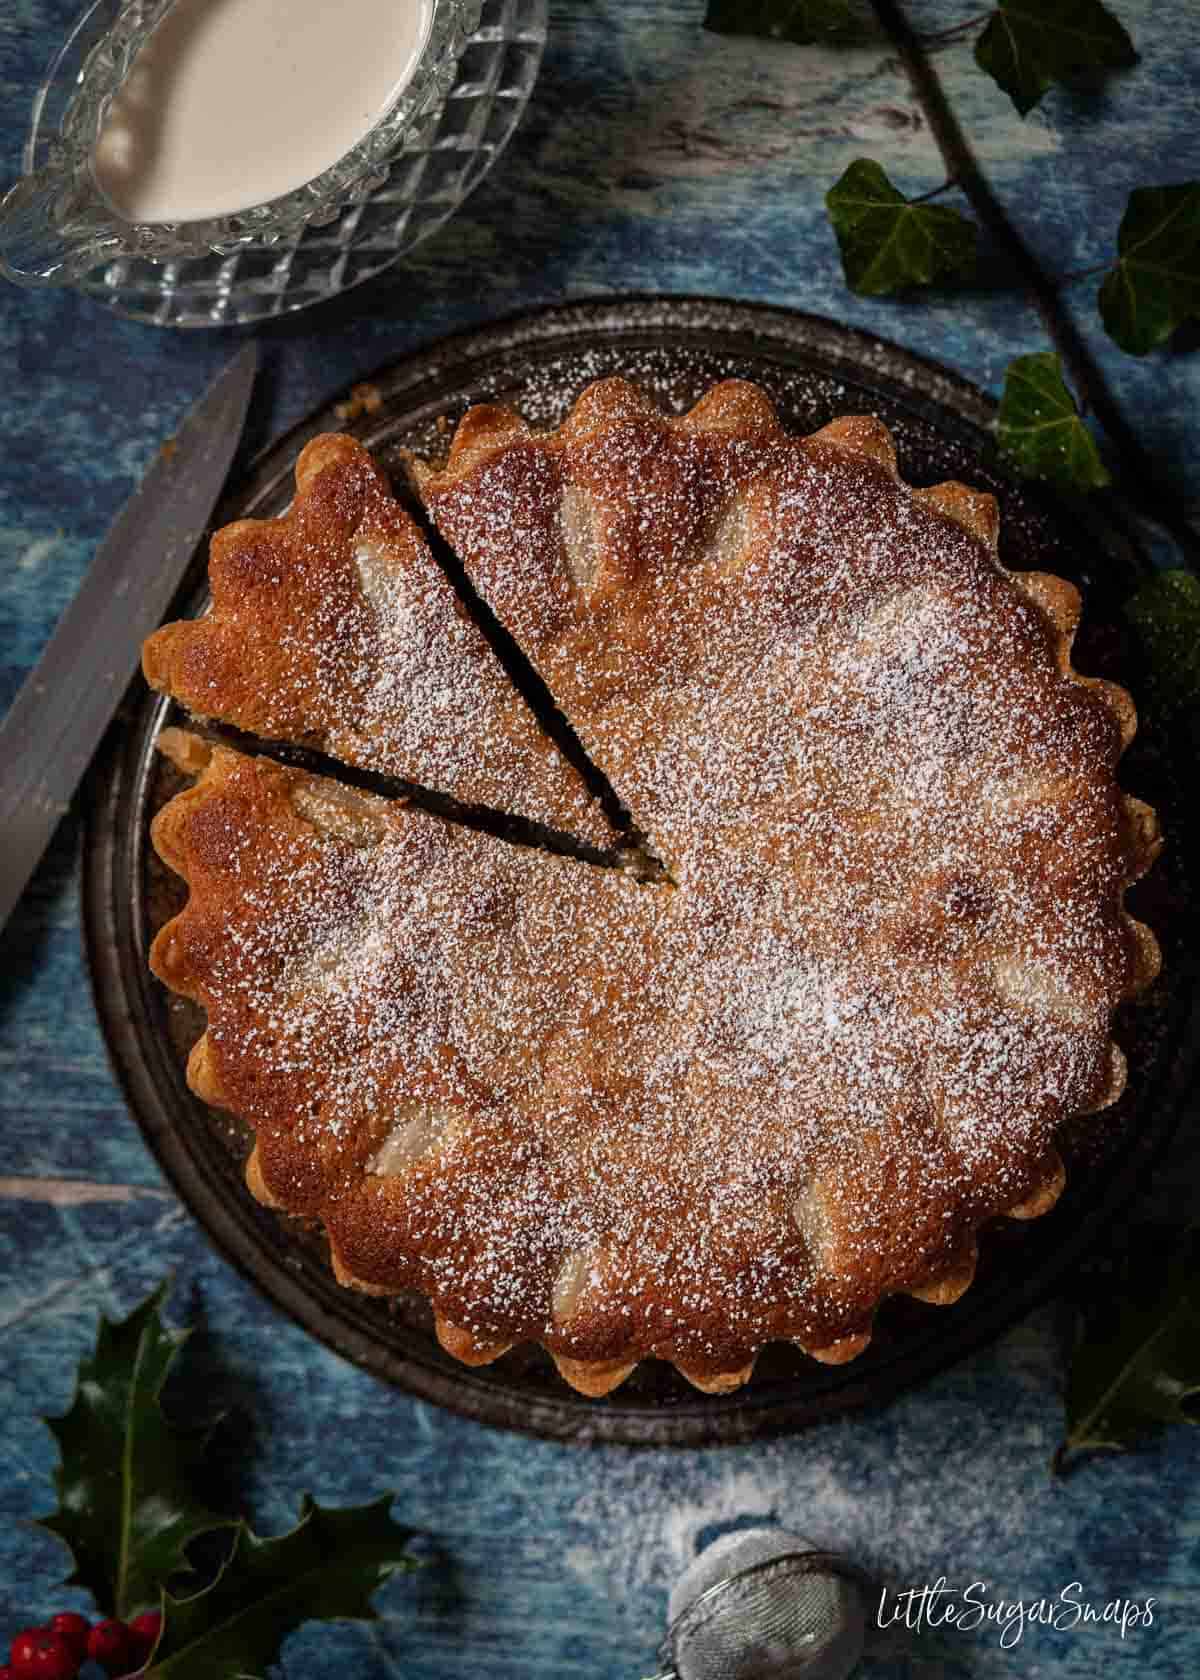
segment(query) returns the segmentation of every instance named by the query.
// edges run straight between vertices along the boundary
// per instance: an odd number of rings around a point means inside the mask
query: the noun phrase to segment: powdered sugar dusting
[[[154,679],[194,711],[266,735],[315,745],[350,764],[418,782],[467,803],[484,804],[571,831],[598,845],[607,844],[611,831],[574,770],[558,756],[477,627],[469,619],[410,519],[401,510],[365,451],[347,437],[318,438],[300,465],[298,496],[287,514],[277,520],[243,523],[217,535],[211,557],[214,612],[198,621],[166,627],[173,662]]]
[[[266,817],[255,793],[283,773],[245,764],[188,821],[223,823],[224,917],[214,938],[194,879],[195,948],[215,1053],[230,1100],[258,1129],[268,1181],[283,1200],[323,1213],[343,1267],[369,1283],[428,1290],[446,1316],[484,1341],[535,1337],[579,1360],[660,1354],[705,1373],[736,1370],[762,1341],[786,1335],[818,1347],[863,1327],[882,1293],[919,1285],[962,1257],[977,1222],[1026,1196],[1061,1120],[1087,1106],[1106,1081],[1109,1017],[1130,976],[1120,899],[1129,865],[1114,779],[1118,732],[1103,701],[1064,676],[1050,629],[976,537],[919,505],[875,463],[769,432],[744,389],[707,406],[702,424],[666,427],[628,387],[597,399],[568,439],[524,438],[429,487],[431,503],[485,596],[521,636],[575,726],[672,869],[671,891],[449,829],[421,813],[392,811],[369,845],[295,819],[295,790]],[[388,599],[369,554],[361,558],[363,612]],[[414,1134],[410,1104],[435,1106],[439,1124]],[[443,633],[405,618],[406,647]]]

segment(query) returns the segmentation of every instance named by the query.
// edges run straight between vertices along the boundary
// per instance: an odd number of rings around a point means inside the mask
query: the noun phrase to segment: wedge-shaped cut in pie
[[[316,747],[350,764],[418,782],[469,803],[491,806],[563,829],[602,846],[613,836],[579,776],[545,736],[434,560],[418,528],[395,500],[383,475],[362,446],[347,436],[331,433],[311,441],[296,462],[296,498],[281,519],[238,521],[215,534],[210,549],[211,612],[198,619],[167,624],[146,642],[142,662],[150,685],[171,695],[199,719],[214,719],[268,737]]]
[[[669,420],[620,381],[589,390],[559,431],[539,437],[507,410],[469,412],[442,469],[416,468],[422,491],[485,595],[516,634],[668,863],[675,885],[657,886],[501,842],[270,764],[166,738],[200,780],[158,814],[154,843],[191,887],[187,908],[155,941],[155,972],[209,1012],[189,1073],[200,1095],[238,1111],[257,1131],[247,1182],[260,1200],[323,1220],[340,1280],[380,1294],[415,1288],[432,1300],[443,1345],[471,1364],[535,1339],[583,1393],[607,1393],[641,1358],[665,1358],[706,1391],[736,1388],[765,1343],[786,1338],[826,1362],[852,1359],[867,1343],[879,1301],[899,1292],[945,1306],[969,1288],[981,1225],[1046,1213],[1065,1184],[1056,1141],[1064,1122],[1115,1101],[1126,1078],[1111,1015],[1158,970],[1154,936],[1125,912],[1124,893],[1159,847],[1153,812],[1120,792],[1115,767],[1136,723],[1125,692],[1076,674],[1069,661],[1079,596],[1057,578],[1008,574],[997,560],[995,504],[958,484],[913,492],[898,479],[887,433],[872,419],[841,420],[810,439],[790,438],[753,386],[719,385],[689,415]]]

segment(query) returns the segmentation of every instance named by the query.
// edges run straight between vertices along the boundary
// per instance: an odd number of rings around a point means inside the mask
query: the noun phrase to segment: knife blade
[[[0,928],[4,925],[47,846],[136,670],[143,640],[160,623],[215,508],[239,442],[257,366],[257,351],[253,342],[242,348],[188,413],[169,448],[162,450],[110,529],[37,664],[24,683],[0,728]]]

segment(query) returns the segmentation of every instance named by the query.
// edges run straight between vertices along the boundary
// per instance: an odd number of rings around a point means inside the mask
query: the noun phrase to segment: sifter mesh
[[[778,1530],[758,1530],[730,1537],[701,1556],[672,1596],[672,1622],[664,1651],[676,1680],[846,1680],[863,1652],[865,1616],[858,1578],[840,1558],[813,1550],[808,1543]]]

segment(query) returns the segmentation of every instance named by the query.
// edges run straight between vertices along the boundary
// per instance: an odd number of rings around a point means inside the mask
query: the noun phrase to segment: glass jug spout
[[[25,286],[72,285],[96,265],[140,250],[138,230],[120,218],[99,191],[91,170],[91,150],[103,117],[137,53],[175,0],[89,0],[52,60],[34,102],[32,133],[25,150],[23,175],[0,200],[0,275]]]
[[[49,162],[30,175],[22,177],[0,201],[0,271],[6,279],[27,286],[70,285],[99,263],[133,251],[125,231],[95,187],[86,168],[82,172],[65,160],[59,163]]]

